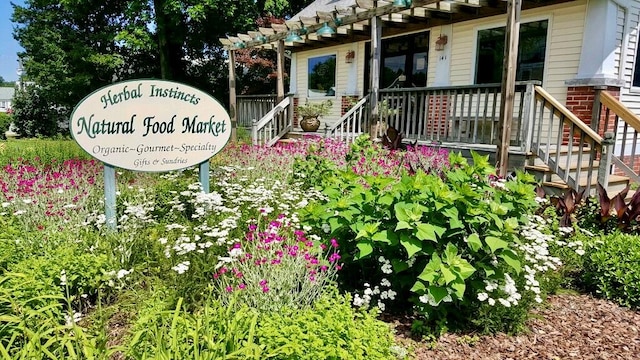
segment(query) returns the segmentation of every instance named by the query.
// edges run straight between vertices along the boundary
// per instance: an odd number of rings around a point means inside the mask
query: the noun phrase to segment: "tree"
[[[0,78],[0,87],[15,87],[15,82],[5,81],[5,80],[1,75]]]
[[[27,93],[38,97],[38,103],[43,104],[42,100],[67,117],[77,102],[96,89],[115,81],[144,77],[157,77],[183,82],[210,93],[220,99],[226,99],[228,92],[226,53],[217,39],[221,37],[255,28],[255,19],[268,10],[283,15],[297,10],[310,1],[292,0],[224,0],[80,0],[25,0],[25,6],[13,5],[14,11],[12,19],[16,25],[14,36],[25,50],[20,56],[24,66],[24,80],[36,86]],[[15,121],[18,125],[31,121],[21,117],[32,113],[16,111]]]

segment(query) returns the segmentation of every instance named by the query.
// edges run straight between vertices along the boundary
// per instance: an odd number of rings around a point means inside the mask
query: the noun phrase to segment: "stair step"
[[[614,175],[609,175],[609,184],[607,188],[607,192],[609,195],[611,197],[621,191],[627,186],[629,182],[629,178],[624,176]],[[564,181],[560,180],[553,181],[546,181],[542,183],[543,187],[550,188],[562,191],[568,190],[570,188]],[[591,195],[595,195],[597,180],[596,174],[595,173],[591,180],[591,188],[592,190]],[[579,186],[584,187],[587,185],[587,177],[582,177],[578,182]]]

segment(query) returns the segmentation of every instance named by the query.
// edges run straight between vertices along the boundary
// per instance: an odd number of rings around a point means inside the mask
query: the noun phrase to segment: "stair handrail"
[[[622,121],[635,130],[634,138],[636,143],[632,145],[632,150],[640,150],[635,148],[636,146],[640,131],[640,117],[627,107],[615,97],[606,91],[602,90],[597,92],[598,97],[595,104],[598,108],[596,114],[599,120],[601,117],[601,107],[598,105],[601,104],[613,112],[617,119]],[[637,183],[640,183],[640,174],[636,173],[630,166],[617,156],[613,155],[612,160],[614,165],[625,173],[629,178]],[[626,130],[623,124],[623,136],[622,142],[626,142]],[[616,133],[618,130],[618,123],[617,120],[614,125]],[[624,143],[621,150],[624,154]],[[638,154],[630,154],[632,158]],[[640,161],[640,156],[638,159],[634,159],[635,160]]]
[[[344,114],[335,124],[330,127],[325,127],[325,137],[333,137],[331,138],[340,137],[345,141],[350,142],[357,136],[355,133],[345,133],[344,128],[348,127],[350,120],[353,127],[355,124],[353,120],[357,112],[360,112],[367,103],[369,99],[369,94],[363,97]],[[360,124],[361,127],[366,126],[366,124]]]
[[[252,141],[254,145],[259,145],[272,146],[285,135],[285,134],[293,129],[292,95],[289,95],[281,101],[272,109],[259,120],[253,120],[252,129]],[[267,127],[269,127],[268,132]]]
[[[582,172],[586,172],[586,183],[584,187],[588,195],[591,191],[595,160],[599,158],[597,173],[597,180],[603,187],[608,188],[611,163],[611,157],[614,141],[612,133],[606,133],[604,138],[552,96],[540,86],[534,86],[535,98],[533,118],[534,124],[532,136],[534,136],[532,149],[543,160],[550,170],[557,174],[567,184],[577,190],[581,187],[580,181]],[[570,174],[570,167],[572,157],[577,157],[577,170],[575,177]],[[567,145],[566,159],[560,160],[561,147]],[[548,119],[544,118],[544,108],[551,110],[552,114]],[[583,144],[590,144],[591,147],[586,154]],[[585,171],[583,168],[583,161],[586,156],[588,164]],[[574,145],[576,135],[579,137],[578,146]],[[550,155],[553,150],[555,145],[555,159]],[[558,124],[554,123],[554,115],[559,119]],[[541,106],[538,111],[538,101],[541,101]],[[577,148],[577,156],[572,153]],[[546,141],[541,138],[546,135]],[[545,127],[546,131],[541,130]]]

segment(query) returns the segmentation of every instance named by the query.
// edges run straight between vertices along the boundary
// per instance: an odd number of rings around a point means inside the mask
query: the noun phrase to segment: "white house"
[[[11,110],[14,95],[15,93],[15,88],[11,87],[0,87],[0,112],[8,112],[10,108]]]

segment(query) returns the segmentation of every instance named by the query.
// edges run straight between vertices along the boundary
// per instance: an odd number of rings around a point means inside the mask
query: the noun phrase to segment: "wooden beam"
[[[277,46],[277,101],[278,103],[284,99],[284,77],[285,51],[284,40],[279,40]]]
[[[497,155],[497,162],[496,166],[499,176],[506,177],[508,170],[508,163],[509,149],[511,134],[511,127],[513,119],[513,115],[515,91],[515,80],[517,68],[517,60],[520,24],[521,0],[508,0],[507,9],[507,20],[505,38],[505,46],[501,90],[500,115],[500,123],[499,128],[501,136],[498,142]]]
[[[228,53],[229,59],[228,63],[229,69],[229,107],[231,126],[231,142],[237,142],[237,111],[236,88],[235,59],[235,51],[230,49]]]
[[[372,124],[373,126],[378,119],[378,99],[381,62],[381,52],[382,22],[378,16],[371,19],[371,79],[370,89],[371,89],[370,99],[372,112]]]

